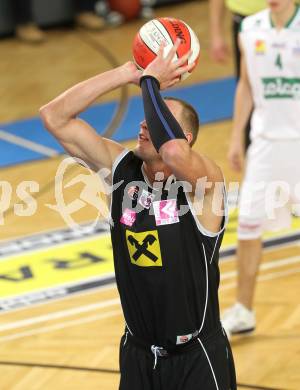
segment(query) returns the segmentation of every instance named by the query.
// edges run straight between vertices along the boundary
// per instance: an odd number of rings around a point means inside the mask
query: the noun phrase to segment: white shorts
[[[245,240],[259,238],[264,231],[272,231],[290,227],[291,223],[291,213],[294,212],[299,215],[300,207],[300,139],[292,140],[269,140],[261,138],[253,139],[248,151],[245,176],[240,195],[239,210],[238,238]]]

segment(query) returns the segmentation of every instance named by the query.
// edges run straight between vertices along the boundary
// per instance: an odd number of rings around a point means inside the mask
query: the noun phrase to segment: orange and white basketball
[[[151,20],[142,26],[136,35],[133,42],[133,55],[136,65],[141,69],[145,69],[149,63],[154,60],[162,43],[166,44],[164,54],[167,55],[178,37],[181,41],[173,61],[181,57],[190,50],[192,50],[192,54],[188,59],[187,64],[193,63],[197,63],[200,52],[200,43],[194,31],[184,22],[178,19],[166,17]],[[182,75],[182,79],[186,78],[190,75],[191,71]]]

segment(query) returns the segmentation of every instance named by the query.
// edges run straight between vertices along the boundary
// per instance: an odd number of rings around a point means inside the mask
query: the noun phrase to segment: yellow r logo
[[[129,253],[132,264],[143,267],[162,267],[162,262],[160,246],[157,230],[142,232],[137,233],[126,230],[126,239]]]

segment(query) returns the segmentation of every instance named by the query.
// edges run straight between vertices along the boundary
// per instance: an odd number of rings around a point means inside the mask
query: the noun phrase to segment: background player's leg
[[[238,258],[237,262],[238,270],[237,298],[237,301],[245,306],[247,309],[252,310],[255,288],[256,280],[262,255],[262,245],[261,238],[250,240],[239,240],[237,256]]]
[[[95,5],[96,1],[94,0],[74,0],[75,7],[76,11],[76,16],[75,20],[79,26],[90,30],[98,30],[104,27],[105,25],[105,21],[102,17],[98,16],[95,12]]]
[[[38,43],[44,40],[45,36],[44,34],[33,21],[32,6],[32,0],[13,0],[12,3],[14,17],[16,25],[16,33],[17,37],[24,41],[32,43]]]
[[[229,336],[233,334],[253,331],[256,324],[254,312],[252,310],[256,279],[262,255],[262,246],[261,239],[263,231],[265,227],[267,217],[266,206],[266,186],[273,180],[272,171],[272,160],[275,155],[271,144],[264,140],[256,140],[251,144],[247,154],[247,164],[245,178],[240,194],[239,211],[237,260],[238,282],[236,300],[236,304],[224,312],[222,319],[223,326]]]
[[[256,323],[254,311],[252,310],[255,290],[256,280],[262,255],[262,242],[260,238],[244,240],[239,240],[237,252],[237,267],[238,271],[237,292],[237,303],[223,313],[222,324],[229,338],[233,334],[245,333],[253,331],[255,329]]]

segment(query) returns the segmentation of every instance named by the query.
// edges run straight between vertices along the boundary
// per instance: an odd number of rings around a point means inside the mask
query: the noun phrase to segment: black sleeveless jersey
[[[111,214],[112,221],[111,234],[117,285],[125,318],[129,331],[146,342],[165,347],[181,344],[190,340],[198,330],[204,337],[220,325],[218,296],[219,276],[218,259],[224,228],[218,233],[209,233],[201,225],[192,211],[192,206],[182,187],[175,191],[164,188],[160,191],[152,188],[143,174],[142,161],[132,152],[125,151],[113,166],[113,183],[115,187],[112,195]]]

